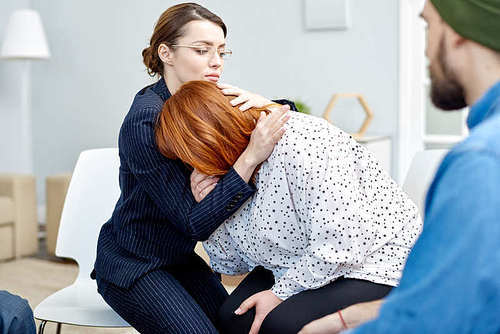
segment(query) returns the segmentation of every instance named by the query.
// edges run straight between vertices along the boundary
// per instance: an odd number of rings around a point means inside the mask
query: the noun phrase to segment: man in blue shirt
[[[0,290],[0,334],[32,334],[36,333],[35,322],[31,308],[26,300],[16,295],[11,294],[6,291]]]
[[[500,0],[428,0],[421,16],[428,22],[428,37],[426,54],[429,59],[432,84],[431,96],[434,104],[443,110],[454,110],[470,106],[467,124],[471,131],[469,137],[450,151],[441,164],[427,195],[424,228],[408,259],[399,287],[393,290],[381,306],[378,318],[348,332],[349,334],[432,333],[500,333]],[[336,333],[335,324],[331,315],[305,326],[300,334]],[[338,316],[344,327],[350,327],[347,320]],[[368,309],[370,303],[363,306]]]

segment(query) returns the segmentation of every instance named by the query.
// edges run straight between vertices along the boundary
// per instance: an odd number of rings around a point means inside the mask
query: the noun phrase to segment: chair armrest
[[[71,173],[64,173],[55,175],[47,176],[46,181],[46,245],[48,254],[55,255],[55,252],[60,221],[65,199],[72,175]]]
[[[6,196],[11,198],[14,204],[15,249],[16,257],[34,254],[38,249],[38,243],[37,234],[38,230],[37,217],[36,190],[35,179],[33,175],[18,174],[0,174],[0,196]]]

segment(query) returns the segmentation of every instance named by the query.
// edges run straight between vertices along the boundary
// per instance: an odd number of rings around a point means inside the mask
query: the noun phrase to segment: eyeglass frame
[[[215,51],[214,50],[212,57],[218,51],[215,46],[194,45],[178,44],[172,44],[171,47],[185,47],[193,49],[200,49],[205,48],[214,49]],[[231,49],[224,49],[224,52],[227,56],[231,56],[233,52],[232,51]],[[219,53],[219,57],[223,59],[224,59],[228,58],[225,56],[221,56]],[[209,52],[208,49],[207,52]]]

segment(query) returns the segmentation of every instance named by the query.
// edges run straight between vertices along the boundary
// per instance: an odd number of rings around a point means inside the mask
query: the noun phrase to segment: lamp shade
[[[9,19],[6,30],[5,36],[0,55],[2,58],[21,59],[49,59],[50,53],[43,27],[40,16],[37,11],[29,9],[22,9],[12,13]]]

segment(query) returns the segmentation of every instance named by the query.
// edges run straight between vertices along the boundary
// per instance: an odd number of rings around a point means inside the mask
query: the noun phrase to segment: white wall
[[[177,2],[160,0],[141,2],[135,0],[79,1],[55,0],[32,0],[33,7],[41,13],[53,57],[32,67],[32,102],[35,173],[38,179],[39,197],[43,199],[43,181],[46,175],[71,170],[81,150],[96,147],[116,146],[119,127],[136,92],[150,81],[145,72],[140,54],[147,43],[155,22],[163,10]],[[398,0],[350,0],[353,27],[346,31],[305,31],[303,27],[303,0],[243,1],[206,0],[199,2],[223,17],[229,29],[228,42],[235,55],[227,62],[223,80],[269,97],[301,98],[311,106],[314,114],[321,115],[332,94],[336,92],[359,92],[364,94],[376,115],[369,132],[396,136],[398,94]],[[349,131],[354,130],[361,117],[361,110],[351,101],[342,101],[334,113],[334,119],[339,126]],[[4,79],[0,77],[0,94],[4,95]],[[3,146],[7,136],[1,133],[0,142]],[[0,106],[0,113],[5,113],[4,108]]]
[[[26,162],[23,158],[22,152],[26,150],[26,145],[32,143],[23,143],[21,136],[23,129],[24,120],[21,115],[22,101],[21,93],[22,89],[20,73],[22,64],[17,61],[6,60],[0,59],[0,172],[30,172],[31,167]],[[30,0],[2,0],[0,3],[0,43],[3,42],[7,23],[10,15],[14,10],[30,7]]]

